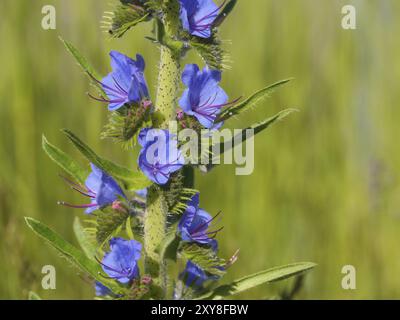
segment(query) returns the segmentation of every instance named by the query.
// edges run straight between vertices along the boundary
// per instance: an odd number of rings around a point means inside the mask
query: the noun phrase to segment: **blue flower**
[[[231,103],[227,103],[228,97],[224,90],[218,85],[221,80],[221,72],[217,70],[211,70],[206,66],[201,72],[197,65],[193,64],[188,64],[185,68],[182,74],[182,81],[187,87],[182,96],[179,102],[179,105],[186,114],[196,117],[199,122],[205,127],[209,129],[213,127],[216,119],[222,108],[230,104]]]
[[[215,4],[213,0],[179,0],[181,6],[180,13],[180,17],[182,24],[183,28],[193,35],[203,38],[209,38],[212,33],[212,26],[216,18],[218,17],[219,11],[223,4],[219,7]]]
[[[136,61],[117,51],[110,51],[112,71],[100,82],[95,79],[94,80],[100,83],[108,98],[109,99],[91,97],[96,100],[109,103],[108,107],[110,111],[114,111],[129,103],[138,103],[143,100],[147,100],[149,96],[147,84],[144,75],[145,63],[143,57],[137,53],[136,57]]]
[[[180,274],[180,277],[184,282],[187,287],[192,287],[201,288],[206,281],[211,280],[217,280],[220,278],[217,276],[213,275],[209,275],[197,265],[192,262],[193,261],[188,260],[186,266],[185,270]]]
[[[212,238],[222,229],[214,231],[208,231],[210,224],[214,219],[211,215],[199,207],[199,194],[196,194],[188,203],[187,208],[180,221],[178,227],[179,232],[183,241],[192,242],[209,245],[214,249],[212,250],[217,250],[218,245],[216,240]]]
[[[91,164],[92,171],[89,175],[85,182],[85,186],[78,185],[67,179],[65,179],[71,186],[75,190],[86,197],[90,198],[91,202],[90,204],[78,205],[72,205],[64,202],[60,202],[60,204],[70,207],[77,208],[85,208],[87,215],[98,209],[111,205],[115,201],[119,199],[119,197],[126,198],[126,197],[116,181],[110,176],[100,169],[93,164]]]
[[[140,197],[145,199],[146,197],[147,199],[148,189],[146,188],[145,188],[135,191],[136,195],[138,195]]]
[[[172,173],[181,169],[185,163],[184,158],[181,152],[178,148],[178,143],[174,135],[171,135],[168,130],[146,128],[141,130],[138,140],[142,148],[139,155],[138,164],[143,173],[152,181],[160,185],[163,185],[167,183]]]
[[[101,263],[103,269],[106,274],[110,277],[124,284],[129,282],[135,278],[139,277],[139,269],[137,263],[141,256],[142,244],[134,240],[125,240],[121,238],[112,238],[109,243],[110,243],[110,252],[106,253]]]
[[[97,281],[95,283],[95,288],[96,296],[108,296],[113,295],[112,291],[101,283]]]

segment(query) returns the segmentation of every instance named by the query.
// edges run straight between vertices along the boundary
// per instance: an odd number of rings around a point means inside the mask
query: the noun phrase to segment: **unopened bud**
[[[146,276],[143,276],[141,281],[143,285],[150,285],[152,282],[152,278],[150,276],[144,275]]]

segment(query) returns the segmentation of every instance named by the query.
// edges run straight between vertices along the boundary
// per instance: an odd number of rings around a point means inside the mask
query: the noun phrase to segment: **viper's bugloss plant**
[[[31,218],[26,218],[29,227],[49,243],[93,280],[93,291],[98,299],[219,299],[237,294],[261,284],[299,275],[313,268],[313,263],[296,263],[259,272],[223,285],[218,284],[238,259],[238,251],[228,259],[221,258],[217,238],[223,235],[223,227],[219,227],[220,213],[212,215],[200,207],[200,193],[195,188],[194,171],[199,169],[206,173],[214,166],[188,160],[188,153],[169,124],[175,120],[177,129],[190,129],[201,133],[200,140],[215,133],[231,118],[255,107],[274,90],[290,80],[284,80],[262,89],[244,100],[238,99],[229,102],[228,96],[220,84],[227,56],[221,45],[218,29],[235,7],[237,0],[219,2],[211,0],[122,0],[117,3],[113,12],[109,13],[105,22],[112,37],[120,37],[140,23],[154,23],[153,36],[147,38],[161,48],[157,89],[155,95],[150,93],[144,76],[145,58],[136,53],[136,60],[120,52],[111,51],[111,72],[107,75],[100,75],[71,43],[60,39],[85,72],[93,88],[89,96],[108,105],[109,120],[100,136],[119,142],[126,148],[138,144],[140,148],[137,158],[127,168],[100,156],[68,129],[61,130],[88,162],[83,166],[43,138],[43,150],[67,173],[64,179],[72,188],[88,199],[88,204],[72,205],[65,202],[59,203],[69,207],[85,209],[84,219],[76,217],[74,230],[82,250],[78,249],[42,223]],[[292,111],[285,110],[248,127],[257,135],[277,121],[282,119]],[[193,48],[205,62],[203,67],[193,64],[181,65],[182,58]],[[191,154],[191,158],[212,158],[212,147],[204,154]],[[241,135],[248,137],[244,129]],[[225,216],[235,212],[223,212]]]

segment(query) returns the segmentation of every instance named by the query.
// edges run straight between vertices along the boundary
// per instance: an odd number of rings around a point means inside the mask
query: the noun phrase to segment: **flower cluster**
[[[127,216],[143,226],[144,213],[148,206],[148,190],[160,192],[168,192],[172,175],[182,169],[186,163],[185,156],[181,149],[176,136],[166,129],[158,127],[150,116],[135,128],[127,128],[135,132],[130,136],[140,147],[137,164],[141,172],[150,182],[148,188],[133,191],[119,175],[113,177],[113,173],[101,160],[90,164],[91,170],[83,184],[64,178],[69,185],[80,194],[90,199],[90,203],[77,205],[61,202],[65,206],[85,209],[85,213],[93,217],[110,215],[108,222],[115,216]],[[145,110],[149,116],[158,107],[152,104],[148,86],[144,75],[145,67],[145,60],[139,53],[134,60],[121,52],[110,51],[111,72],[101,80],[89,73],[91,79],[99,89],[100,96],[88,95],[97,101],[107,103],[109,111],[122,117],[129,115],[143,115]],[[222,72],[206,66],[201,69],[197,64],[188,64],[183,69],[181,76],[182,95],[177,100],[177,105],[170,108],[178,108],[177,119],[181,127],[191,126],[197,129],[218,129],[224,124],[217,119],[224,107],[228,107],[237,101],[228,102],[228,96],[220,85]],[[140,261],[142,256],[146,257],[147,253],[142,247],[140,234],[136,236],[126,231],[129,239],[120,237],[120,227],[116,233],[111,233],[101,245],[101,250],[97,252],[103,258],[96,258],[101,267],[103,277],[117,281],[123,287],[132,289],[150,286],[152,280],[149,276],[140,272]],[[216,236],[221,229],[211,229],[212,223],[219,214],[213,216],[200,207],[199,193],[191,189],[190,197],[181,199],[179,216],[175,221],[175,236],[181,246],[195,246],[216,257],[218,246]],[[225,1],[220,7],[211,0],[177,0],[180,6],[179,15],[183,38],[197,37],[204,39],[212,37],[215,22]],[[211,273],[196,260],[185,257],[185,269],[178,275],[181,282],[194,290],[202,288],[205,282],[219,280],[219,272]],[[96,296],[120,297],[101,282],[95,281]],[[216,265],[215,268],[222,272],[226,266]],[[139,1],[133,5],[143,6],[145,2]],[[126,228],[132,232],[132,227],[127,223]],[[129,193],[134,191],[133,199],[129,197]],[[141,210],[134,210],[137,204]]]
[[[109,242],[110,251],[106,253],[100,263],[104,272],[106,273],[108,277],[114,279],[123,284],[129,284],[138,279],[140,274],[138,265],[138,261],[141,257],[141,253],[142,247],[141,243],[135,240],[125,240],[121,238],[112,238]],[[215,252],[217,249],[217,242],[214,238],[218,231],[207,231],[213,219],[207,212],[199,208],[199,194],[196,194],[187,204],[187,208],[185,212],[182,216],[178,228],[178,233],[182,241],[186,242],[197,243],[211,247]],[[180,279],[184,282],[186,286],[195,289],[201,289],[205,281],[218,280],[218,276],[209,274],[200,267],[190,260],[188,260],[185,269],[180,275]],[[114,294],[105,286],[97,282],[96,285],[96,295],[101,296],[113,296]]]
[[[289,269],[285,266],[278,275],[260,277],[260,273],[245,277],[248,285],[237,287],[237,281],[216,288],[214,282],[220,279],[238,258],[238,251],[227,261],[219,257],[216,237],[222,229],[213,227],[219,214],[212,215],[200,207],[200,193],[194,189],[194,167],[205,168],[196,161],[213,156],[207,143],[206,153],[188,149],[181,136],[165,128],[187,129],[195,138],[193,145],[202,143],[224,125],[224,121],[248,109],[264,97],[274,88],[289,81],[284,80],[257,92],[239,105],[237,99],[230,102],[227,94],[221,86],[224,53],[217,32],[219,27],[236,5],[237,0],[224,1],[219,6],[212,0],[175,0],[167,1],[133,0],[120,0],[115,10],[105,14],[111,36],[121,37],[138,23],[153,20],[154,24],[152,41],[161,47],[159,81],[154,105],[145,76],[145,59],[139,54],[133,59],[122,53],[111,50],[111,72],[101,79],[75,47],[66,41],[62,40],[69,51],[90,78],[91,84],[97,89],[99,96],[88,94],[92,99],[108,104],[109,120],[101,136],[123,143],[126,148],[138,146],[138,159],[125,167],[101,157],[69,130],[62,130],[75,147],[90,163],[90,171],[82,167],[67,154],[52,145],[43,136],[43,149],[69,176],[63,178],[71,188],[88,199],[84,204],[59,203],[65,206],[83,209],[87,215],[83,221],[75,219],[74,229],[82,251],[71,245],[48,227],[31,218],[25,218],[28,226],[94,279],[95,291],[99,299],[179,299],[224,297],[267,281],[283,279],[310,269],[314,264],[293,265]],[[187,64],[180,72],[181,60],[189,49],[194,49],[206,63],[202,69],[197,64]],[[250,127],[259,132],[283,117],[280,112],[276,117],[265,120]],[[184,266],[182,271],[167,267],[166,260],[176,261],[176,267]]]

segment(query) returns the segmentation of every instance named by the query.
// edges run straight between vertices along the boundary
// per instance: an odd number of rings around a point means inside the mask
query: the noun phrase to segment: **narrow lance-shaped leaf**
[[[79,165],[68,155],[53,145],[49,143],[45,136],[42,136],[42,147],[48,156],[68,174],[75,179],[78,183],[84,184],[85,180],[89,174],[88,170],[84,169]]]
[[[124,35],[129,29],[135,26],[139,23],[143,21],[149,20],[150,12],[138,1],[124,0],[120,0],[121,3],[117,5],[113,11],[105,11],[103,17],[102,24],[102,28],[106,28],[112,37],[120,37]]]
[[[48,227],[40,222],[32,218],[26,217],[25,220],[27,224],[35,233],[46,241],[66,258],[84,272],[88,274],[97,281],[101,283],[117,294],[120,294],[124,292],[124,288],[120,284],[113,280],[107,279],[102,270],[100,265],[96,262],[86,257],[84,253],[63,239],[63,238]]]
[[[316,264],[309,262],[303,262],[299,263],[296,263],[284,266],[277,267],[263,271],[244,277],[233,282],[229,284],[220,286],[212,291],[207,293],[197,299],[209,299],[218,300],[230,296],[238,294],[263,284],[279,281],[292,277],[300,275],[314,268]]]
[[[271,93],[272,93],[278,88],[288,83],[291,79],[282,80],[277,82],[258,91],[248,98],[242,102],[237,104],[232,107],[225,110],[220,114],[216,121],[218,122],[225,121],[238,114],[245,111],[249,110],[254,107],[265,99],[269,97]]]
[[[89,63],[85,57],[80,53],[76,47],[75,47],[69,42],[60,37],[59,38],[63,43],[68,51],[75,59],[78,64],[89,78],[91,82],[91,84],[95,86],[100,93],[105,94],[105,93],[102,87],[99,82],[98,82],[93,79],[100,79],[101,77],[97,72]]]
[[[222,142],[218,145],[210,146],[210,152],[211,156],[215,156],[218,154],[222,155],[227,152],[245,142],[248,138],[252,137],[266,129],[276,122],[282,120],[290,114],[296,111],[296,109],[287,109],[280,112],[274,116],[266,119],[264,121],[254,124],[247,128],[242,130],[239,134],[232,138],[232,140]],[[206,166],[205,171],[209,171],[215,166],[212,160],[210,164]],[[253,134],[248,136],[247,130],[252,130]],[[213,150],[217,150],[217,152],[213,152]]]
[[[96,230],[97,228],[96,237],[97,242],[101,248],[107,243],[110,238],[116,235],[121,231],[125,224],[127,219],[129,218],[129,213],[125,212],[121,212],[110,210],[105,209],[105,210],[98,212],[96,218],[97,225]]]
[[[126,223],[125,227],[128,238],[131,240],[135,239],[132,226],[132,217],[133,216],[129,215],[126,221]]]
[[[226,263],[224,259],[218,257],[213,249],[198,245],[194,243],[190,243],[182,242],[179,248],[179,253],[181,257],[185,260],[189,260],[196,264],[203,270],[213,275],[222,276],[227,272],[224,268]]]
[[[166,236],[160,245],[159,250],[160,257],[162,261],[166,259],[173,260],[171,261],[176,261],[177,257],[178,248],[181,240],[176,233],[176,229],[172,230],[174,231],[166,235]]]
[[[142,22],[146,21],[149,17],[151,15],[147,13],[142,16],[137,17],[136,19],[125,23],[120,26],[121,27],[116,27],[113,31],[113,29],[109,30],[113,37],[117,38],[121,37],[131,28]]]
[[[114,163],[97,155],[87,144],[80,140],[77,136],[67,129],[62,129],[63,133],[67,136],[76,148],[91,162],[98,167],[112,176],[116,179],[124,183],[126,188],[132,190],[139,190],[148,187],[151,183],[142,173],[138,171],[134,171],[127,168]]]
[[[93,228],[94,230],[90,230],[90,229],[83,226],[79,217],[75,217],[73,227],[74,232],[80,246],[88,258],[95,260],[95,257],[97,249],[97,245],[95,235],[95,229]]]

